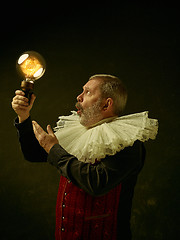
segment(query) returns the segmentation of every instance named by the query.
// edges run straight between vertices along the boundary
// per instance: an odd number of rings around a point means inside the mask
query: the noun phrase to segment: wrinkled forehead
[[[83,89],[90,90],[94,92],[100,92],[100,89],[101,81],[100,81],[97,79],[91,79],[93,80],[89,80],[83,87]]]

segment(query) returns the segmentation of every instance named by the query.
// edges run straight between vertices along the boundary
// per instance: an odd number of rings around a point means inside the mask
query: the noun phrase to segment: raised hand
[[[47,133],[43,130],[41,126],[35,121],[32,121],[34,133],[36,137],[39,142],[40,145],[44,148],[47,153],[49,153],[50,150],[54,145],[59,143],[56,137],[53,132],[53,130],[52,130],[50,125],[47,125]]]
[[[19,119],[19,121],[20,123],[27,119],[28,118],[30,114],[30,109],[31,111],[34,102],[36,98],[34,94],[33,93],[31,97],[30,104],[28,98],[25,97],[25,93],[24,92],[20,90],[16,90],[15,94],[16,94],[12,101],[12,107],[17,114]]]

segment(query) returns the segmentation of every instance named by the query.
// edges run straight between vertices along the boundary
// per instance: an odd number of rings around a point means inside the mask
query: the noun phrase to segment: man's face
[[[98,122],[103,119],[102,113],[103,103],[100,90],[100,81],[91,79],[93,80],[88,81],[83,87],[83,91],[77,98],[78,104],[77,102],[76,106],[78,110],[77,112],[80,117],[80,123],[83,125],[88,127]]]

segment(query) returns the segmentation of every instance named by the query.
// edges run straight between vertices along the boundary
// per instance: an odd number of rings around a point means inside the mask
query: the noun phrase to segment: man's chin
[[[80,124],[83,125],[83,126],[88,128],[92,126],[93,124],[93,122],[88,120],[82,116],[78,116],[80,117]]]
[[[78,114],[79,116],[79,118],[80,124],[86,127],[88,124],[87,120],[83,117],[82,113]]]

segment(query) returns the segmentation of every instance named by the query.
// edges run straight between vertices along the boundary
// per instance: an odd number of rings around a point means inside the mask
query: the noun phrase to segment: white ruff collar
[[[148,111],[140,113],[132,114],[120,117],[114,118],[105,119],[97,124],[91,128],[87,128],[80,124],[79,117],[75,111],[72,111],[72,115],[59,117],[60,120],[57,123],[57,127],[55,127],[55,134],[58,140],[60,145],[69,153],[74,156],[80,161],[89,163],[93,163],[102,159],[107,155],[113,155],[118,152],[124,149],[125,147],[132,146],[137,139],[143,142],[147,141],[149,139],[155,139],[157,134],[158,128],[158,120],[148,118]]]

